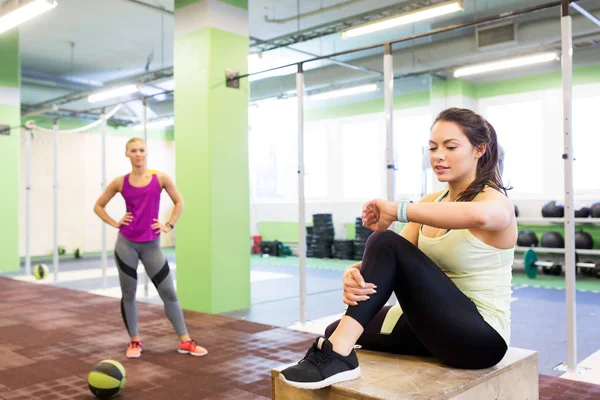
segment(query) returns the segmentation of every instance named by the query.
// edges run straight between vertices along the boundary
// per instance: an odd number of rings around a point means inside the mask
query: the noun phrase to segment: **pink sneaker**
[[[131,341],[126,351],[126,357],[129,358],[137,358],[141,357],[142,349],[142,345],[141,341]]]
[[[193,340],[189,340],[184,342],[179,342],[179,345],[178,352],[182,354],[189,354],[195,356],[204,356],[209,353],[208,352],[205,348],[202,347],[197,345]]]

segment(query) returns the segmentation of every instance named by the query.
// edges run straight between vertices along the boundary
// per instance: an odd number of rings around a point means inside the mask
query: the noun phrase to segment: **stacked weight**
[[[346,240],[345,241],[341,241],[337,240],[339,241],[334,241],[333,245],[334,251],[334,258],[346,260],[350,260],[354,259],[355,248],[354,247],[354,242]]]
[[[354,260],[362,260],[366,244],[367,238],[374,232],[367,228],[362,225],[362,220],[360,217],[356,217],[355,225],[356,235],[354,245]]]
[[[313,231],[311,245],[312,257],[319,258],[332,258],[333,254],[332,251],[332,247],[334,240],[334,229],[332,217],[332,214],[313,214]]]
[[[311,226],[307,226],[306,229],[306,252],[307,250],[306,256],[309,257],[313,257],[312,247],[313,235],[313,227]]]

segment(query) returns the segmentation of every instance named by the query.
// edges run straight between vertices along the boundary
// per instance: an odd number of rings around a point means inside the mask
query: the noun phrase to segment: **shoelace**
[[[317,347],[315,343],[313,345],[303,360],[304,360],[316,366],[317,366],[326,362],[331,358],[331,353],[326,353]]]
[[[131,346],[135,348],[140,347],[141,347],[141,343],[137,341],[132,341],[131,344]]]

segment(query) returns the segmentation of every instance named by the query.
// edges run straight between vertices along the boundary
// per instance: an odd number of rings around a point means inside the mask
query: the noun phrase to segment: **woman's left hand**
[[[153,219],[155,223],[151,226],[155,234],[166,233],[167,233],[172,230],[171,229],[170,227],[164,224],[162,224],[157,220],[159,219]]]
[[[361,217],[364,226],[376,232],[385,232],[393,222],[397,220],[396,211],[397,213],[397,203],[379,199],[375,200],[372,200],[364,204]]]

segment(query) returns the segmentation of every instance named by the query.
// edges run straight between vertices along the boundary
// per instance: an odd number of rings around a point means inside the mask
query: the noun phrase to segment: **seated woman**
[[[416,203],[375,200],[365,203],[362,212],[363,225],[375,231],[368,239],[362,262],[351,266],[344,273],[344,302],[349,306],[343,318],[329,326],[324,337],[317,338],[303,359],[297,364],[282,371],[281,376],[285,382],[298,388],[315,389],[359,377],[360,369],[354,346],[358,344],[365,349],[402,354],[432,356],[449,366],[457,368],[478,369],[492,367],[504,357],[510,342],[510,307],[512,268],[517,231],[514,207],[501,180],[498,162],[498,144],[495,130],[484,118],[470,110],[451,108],[440,113],[432,126],[429,143],[430,163],[439,181],[448,183],[446,190],[426,196]],[[388,229],[395,220],[406,224],[400,235]],[[396,306],[384,306],[393,292],[400,303]]]

